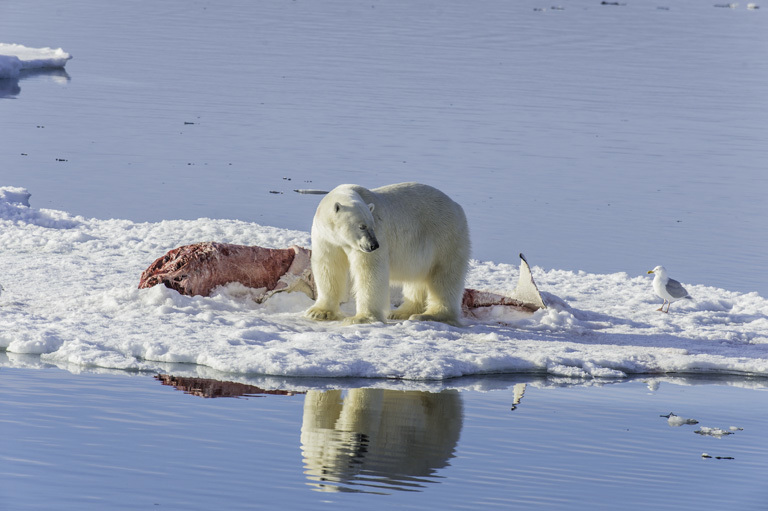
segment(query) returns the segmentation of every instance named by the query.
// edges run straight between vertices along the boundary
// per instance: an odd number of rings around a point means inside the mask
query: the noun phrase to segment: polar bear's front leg
[[[315,304],[306,311],[306,316],[315,320],[338,320],[343,318],[340,309],[340,303],[346,292],[349,269],[348,258],[342,249],[334,247],[324,246],[317,247],[313,243],[313,252],[311,261],[313,276],[316,285],[317,297]]]
[[[344,324],[357,324],[379,322],[385,322],[386,316],[389,309],[389,269],[386,251],[381,248],[370,253],[356,252],[349,255],[353,286],[356,302],[356,315],[345,319]]]

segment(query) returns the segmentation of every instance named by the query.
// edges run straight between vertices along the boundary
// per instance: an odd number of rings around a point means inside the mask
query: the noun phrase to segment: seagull
[[[677,281],[668,277],[666,269],[662,266],[656,266],[653,270],[649,270],[647,274],[655,274],[653,282],[653,288],[656,294],[664,300],[661,307],[657,311],[668,313],[671,303],[683,299],[692,299],[684,287]],[[663,310],[666,303],[667,311]]]

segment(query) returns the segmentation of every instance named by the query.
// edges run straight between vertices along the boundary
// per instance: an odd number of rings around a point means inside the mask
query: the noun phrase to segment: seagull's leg
[[[663,312],[667,313],[669,312],[669,308],[671,304],[671,301],[668,301],[667,306],[667,310]]]
[[[656,310],[659,311],[664,312],[663,310],[665,303],[666,305],[667,300],[665,298],[664,300],[661,307],[658,309]]]

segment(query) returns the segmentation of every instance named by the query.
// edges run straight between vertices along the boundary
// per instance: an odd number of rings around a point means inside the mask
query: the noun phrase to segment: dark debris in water
[[[701,457],[707,459],[728,460],[732,460],[736,458],[729,456],[713,456],[707,453],[702,453]]]

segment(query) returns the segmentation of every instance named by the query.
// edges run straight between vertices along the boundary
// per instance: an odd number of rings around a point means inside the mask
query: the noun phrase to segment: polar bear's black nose
[[[379,244],[377,240],[375,239],[369,239],[367,240],[366,240],[362,247],[365,252],[372,252],[379,248]]]
[[[362,241],[361,246],[362,250],[366,252],[372,252],[379,248],[379,243],[375,236],[367,232]]]

